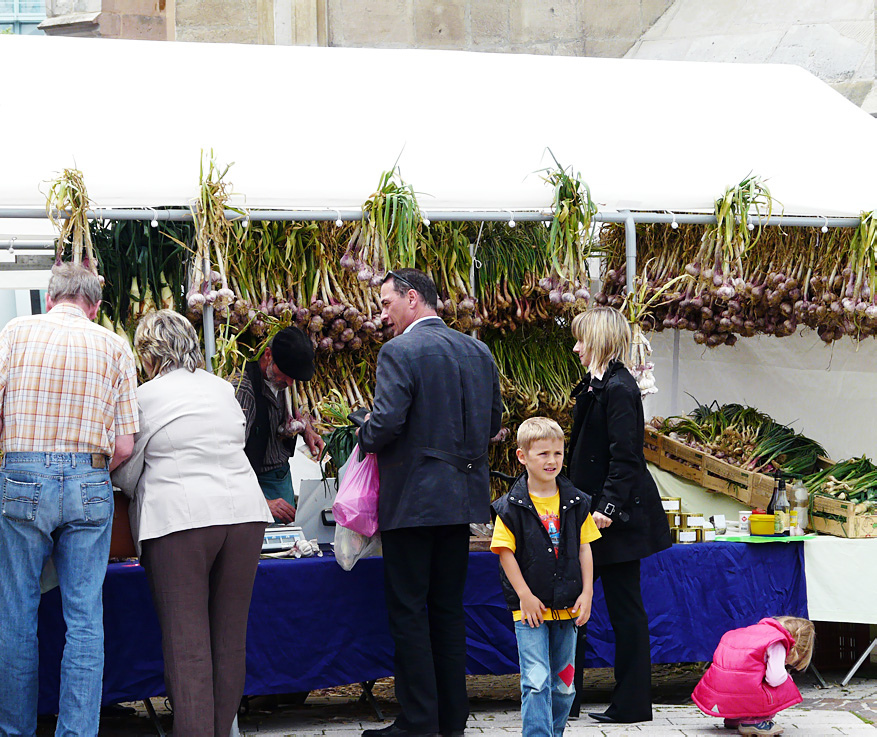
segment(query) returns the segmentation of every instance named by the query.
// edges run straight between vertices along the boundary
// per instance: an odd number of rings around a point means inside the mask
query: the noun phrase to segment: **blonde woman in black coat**
[[[631,331],[625,318],[614,308],[598,307],[575,316],[571,326],[576,343],[573,349],[589,373],[574,390],[575,405],[569,457],[569,477],[575,486],[592,496],[591,514],[603,537],[592,544],[595,580],[601,577],[610,621],[616,637],[615,686],[607,712],[588,714],[597,721],[627,723],[651,720],[651,667],[648,623],[640,588],[640,559],[671,546],[670,533],[657,488],[647,469],[643,453],[644,417],[640,391],[625,364],[630,352]]]

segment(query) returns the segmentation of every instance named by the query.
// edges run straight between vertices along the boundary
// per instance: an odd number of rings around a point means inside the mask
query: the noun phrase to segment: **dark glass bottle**
[[[789,534],[789,525],[790,505],[787,497],[785,480],[780,476],[777,481],[767,512],[774,515],[774,534]]]

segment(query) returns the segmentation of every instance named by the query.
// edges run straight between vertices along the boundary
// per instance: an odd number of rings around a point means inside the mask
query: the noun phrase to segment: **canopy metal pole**
[[[212,304],[205,304],[203,309],[202,318],[202,325],[204,338],[205,360],[206,367],[209,372],[214,373],[213,358],[216,352],[215,346],[214,319],[214,310]],[[211,266],[209,258],[205,257],[203,260],[203,272],[207,280],[211,279]]]
[[[632,291],[636,274],[636,226],[633,214],[629,211],[624,211],[625,241],[626,265],[625,292],[627,294]]]
[[[680,364],[680,329],[674,330],[671,382],[670,415],[674,416],[678,415],[679,374]]]
[[[214,310],[212,305],[204,305],[202,316],[203,320],[202,322],[203,328],[205,352],[205,364],[208,371],[214,374],[213,358],[216,352],[215,347],[214,320]]]
[[[511,214],[516,222],[552,221],[552,209],[523,209],[506,208],[477,210],[441,210],[421,211],[432,221],[478,222],[483,221],[508,221]],[[336,221],[361,221],[362,209],[326,209],[279,210],[248,210],[246,217],[251,221]],[[631,215],[635,223],[715,224],[716,220],[714,214],[650,212],[631,212],[627,210],[616,212],[599,212],[593,217],[596,222],[624,223]],[[87,211],[88,218],[98,220],[147,220],[189,222],[193,221],[192,212],[184,208],[172,209],[129,209],[101,208]],[[763,221],[754,216],[749,220],[756,225],[769,226],[855,228],[861,223],[859,217],[789,216],[773,216]],[[46,218],[46,213],[44,208],[0,207],[0,218]],[[244,216],[232,209],[225,212],[228,221],[243,220]],[[55,213],[62,216],[66,213]]]

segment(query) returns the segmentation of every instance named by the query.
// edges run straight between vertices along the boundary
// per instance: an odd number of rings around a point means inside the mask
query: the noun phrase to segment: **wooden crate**
[[[660,466],[660,461],[662,442],[662,436],[652,427],[646,425],[643,448],[644,454],[646,461],[654,464]]]
[[[811,510],[809,517],[809,526],[816,531],[840,537],[853,538],[864,538],[877,537],[877,514],[855,513],[856,502],[847,500],[839,500],[829,496],[815,493],[812,498]],[[825,516],[829,515],[837,519],[830,519]]]
[[[703,485],[707,490],[715,491],[734,498],[748,505],[751,497],[750,485],[753,474],[738,467],[708,455],[704,459]]]
[[[703,481],[703,468],[704,460],[708,455],[671,438],[667,436],[660,436],[660,454],[657,465],[664,470],[701,485]]]
[[[775,485],[775,479],[771,476],[760,473],[750,473],[750,498],[748,502],[752,509],[762,509],[766,510],[774,491]],[[794,501],[790,499],[790,504]]]
[[[774,489],[774,479],[769,475],[748,471],[690,447],[665,435],[660,434],[652,428],[646,427],[644,442],[644,455],[648,461],[669,472],[698,484],[707,490],[732,497],[754,509],[767,507]]]

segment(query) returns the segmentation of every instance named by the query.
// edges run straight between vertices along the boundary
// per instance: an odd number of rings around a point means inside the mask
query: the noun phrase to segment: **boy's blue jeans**
[[[539,627],[531,628],[526,622],[514,622],[518,647],[521,679],[523,737],[562,737],[575,693],[572,677],[574,670],[576,643],[576,629],[573,620],[544,621]]]
[[[57,571],[67,632],[61,668],[61,684],[56,736],[90,737],[98,733],[104,659],[102,589],[108,560],[113,509],[112,487],[107,469],[93,469],[91,453],[6,453],[0,473],[0,561],[4,562],[0,582],[0,670],[3,685],[0,689],[0,734],[12,736],[35,734],[38,691],[37,613],[40,600],[40,573],[47,558],[52,554]]]

